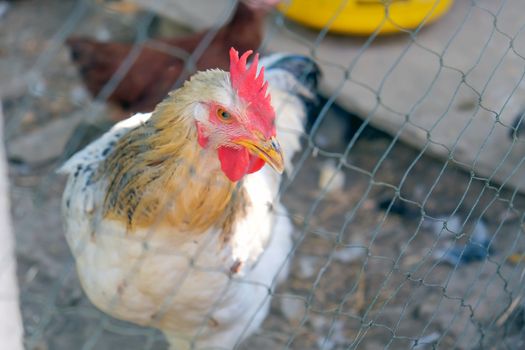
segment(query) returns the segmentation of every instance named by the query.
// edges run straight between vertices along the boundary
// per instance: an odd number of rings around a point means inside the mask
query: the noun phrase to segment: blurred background
[[[0,97],[3,114],[3,138],[6,156],[18,283],[25,349],[166,349],[166,342],[159,332],[112,319],[91,305],[80,287],[61,227],[60,199],[65,179],[54,172],[65,159],[113,124],[137,112],[149,111],[172,89],[180,85],[194,70],[227,66],[227,51],[232,45],[243,51],[303,53],[315,59],[323,73],[317,110],[312,115],[295,170],[284,182],[281,195],[295,225],[292,273],[273,295],[271,311],[261,330],[240,346],[255,349],[525,349],[525,243],[524,230],[525,136],[521,127],[525,114],[525,2],[518,0],[254,0],[238,1],[171,0],[0,0]],[[174,58],[181,64],[170,69]]]

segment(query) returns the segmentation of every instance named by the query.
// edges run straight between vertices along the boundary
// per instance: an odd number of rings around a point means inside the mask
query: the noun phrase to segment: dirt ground
[[[524,263],[508,257],[525,252],[525,239],[522,226],[525,196],[460,168],[455,162],[433,159],[374,129],[360,126],[355,118],[338,108],[331,108],[308,140],[304,139],[304,153],[296,159],[297,172],[285,180],[282,197],[296,225],[295,248],[290,276],[273,296],[271,312],[260,331],[241,346],[247,349],[432,349],[521,349],[525,347],[525,313],[522,300]],[[63,157],[65,143],[80,120],[93,120],[108,112],[104,106],[94,105],[85,91],[64,46],[53,47],[69,29],[101,38],[130,39],[135,19],[88,8],[75,18],[79,4],[60,0],[22,0],[12,2],[0,19],[0,85],[3,97],[5,133],[11,184],[11,199],[26,345],[27,349],[165,349],[167,345],[159,331],[134,326],[108,317],[92,306],[81,290],[63,234],[60,215],[60,197],[65,181],[53,172]],[[484,254],[472,255],[462,248],[479,230],[479,219],[487,235],[487,245],[474,245]],[[331,189],[320,186],[320,178],[330,177],[330,158],[344,165],[333,182],[343,182]],[[460,247],[466,262],[449,264],[439,258],[438,253]],[[448,217],[448,230],[438,229]],[[20,79],[29,75],[26,89]]]

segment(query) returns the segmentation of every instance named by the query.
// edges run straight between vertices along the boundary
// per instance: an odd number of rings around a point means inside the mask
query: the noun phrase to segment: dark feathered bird
[[[184,72],[184,60],[171,54],[154,47],[154,41],[146,41],[142,46],[141,51],[127,73],[109,96],[108,100],[128,112],[149,112],[161,101],[174,86]],[[196,63],[196,70],[204,70],[212,68],[228,69],[228,53],[230,47],[235,47],[241,52],[258,49],[263,38],[264,18],[271,6],[262,6],[260,3],[275,4],[276,0],[262,0],[244,3],[240,1],[230,22],[218,30],[216,34]],[[93,96],[97,96],[112,77],[133,48],[133,44],[114,42],[100,42],[86,37],[72,37],[67,40],[67,44],[70,48],[72,58],[78,68],[86,86]],[[206,31],[183,37],[156,40],[166,46],[183,50],[191,54],[209,31]],[[194,72],[186,72],[186,76],[182,76],[182,81]]]

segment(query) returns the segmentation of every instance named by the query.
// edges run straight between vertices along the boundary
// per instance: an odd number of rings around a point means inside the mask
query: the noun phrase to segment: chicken
[[[304,56],[276,54],[263,58],[257,76],[257,55],[248,69],[245,63],[251,50],[239,57],[233,48],[230,53],[230,73],[216,69],[197,73],[180,88],[174,91],[149,114],[138,114],[117,124],[108,132],[67,161],[59,171],[69,175],[63,198],[63,212],[66,238],[74,256],[82,287],[94,305],[114,317],[141,325],[155,327],[164,332],[173,349],[214,347],[231,348],[255,331],[267,315],[273,289],[287,274],[291,242],[292,225],[283,206],[277,200],[281,177],[278,173],[292,170],[291,158],[300,148],[300,139],[306,117],[306,101],[314,98],[319,70],[312,60]]]
[[[144,44],[140,53],[120,82],[107,98],[111,103],[115,104],[127,112],[150,112],[174,87],[177,82],[182,83],[192,72],[184,71],[184,57],[178,57],[166,50],[166,48],[181,50],[189,55],[194,52],[203,39],[208,35],[207,31],[184,37],[158,40],[165,50],[159,49],[159,44],[154,41],[149,41]],[[235,47],[241,51],[254,50],[260,46],[263,36],[264,18],[268,11],[270,5],[274,5],[278,1],[272,0],[252,1],[248,3],[240,2],[231,20],[224,27],[220,28],[202,54],[196,59],[196,66],[199,71],[213,68],[228,69],[228,51],[230,47]],[[132,49],[132,44],[112,42],[103,42],[81,37],[74,37],[67,40],[73,61],[78,67],[85,84],[92,95],[96,97],[115,74]],[[266,1],[268,6],[263,6]]]

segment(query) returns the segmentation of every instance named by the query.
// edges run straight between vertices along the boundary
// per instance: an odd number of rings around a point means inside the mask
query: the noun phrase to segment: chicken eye
[[[232,115],[227,111],[221,108],[220,107],[217,111],[217,115],[220,120],[226,123],[228,123],[232,122]]]

